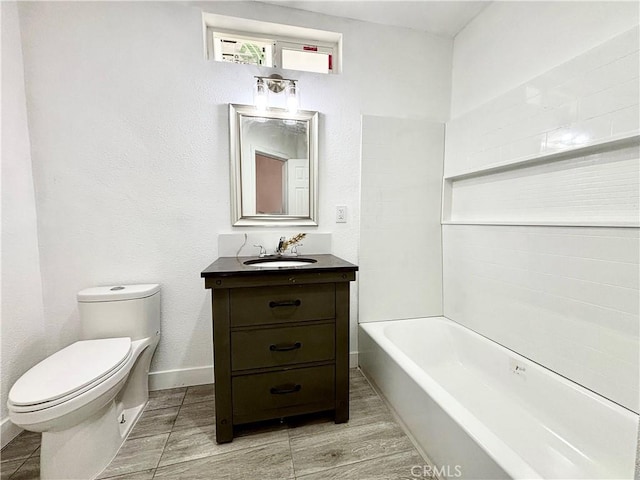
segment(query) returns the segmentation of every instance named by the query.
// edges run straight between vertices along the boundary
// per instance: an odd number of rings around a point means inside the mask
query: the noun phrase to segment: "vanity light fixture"
[[[273,74],[268,77],[256,76],[256,84],[254,90],[254,103],[258,111],[266,111],[268,104],[268,91],[278,94],[284,91],[285,93],[287,109],[290,113],[297,113],[299,105],[299,89],[297,84],[297,80],[284,78],[277,74]]]

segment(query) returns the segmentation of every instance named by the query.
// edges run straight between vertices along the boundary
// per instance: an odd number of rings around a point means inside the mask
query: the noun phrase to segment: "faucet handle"
[[[252,245],[255,247],[260,248],[260,250],[259,257],[263,257],[266,256],[267,253],[265,248],[261,245]]]
[[[303,244],[296,244],[291,247],[291,255],[296,256],[298,255],[298,248],[299,246],[303,246]]]

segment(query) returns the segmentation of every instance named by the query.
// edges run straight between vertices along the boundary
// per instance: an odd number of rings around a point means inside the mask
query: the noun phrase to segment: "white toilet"
[[[18,379],[9,392],[8,405],[11,421],[23,429],[42,433],[41,452],[41,479],[91,479],[96,477],[114,457],[148,401],[148,374],[150,362],[160,337],[160,285],[146,284],[83,289],[77,296],[82,327],[82,340],[66,347],[37,364]]]

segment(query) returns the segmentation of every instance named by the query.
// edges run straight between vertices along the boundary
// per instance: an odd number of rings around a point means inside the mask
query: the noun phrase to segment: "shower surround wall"
[[[442,261],[440,211],[444,141],[444,124],[423,119],[362,116],[361,216],[359,288],[360,322],[366,322],[442,315]]]
[[[638,144],[633,141],[624,145],[610,145],[599,152],[575,153],[559,171],[552,172],[559,161],[480,177],[457,183],[453,178],[451,206],[444,210],[444,315],[638,413],[638,342],[638,270],[639,244],[638,219]],[[547,154],[583,142],[602,142],[638,135],[638,4],[560,3],[556,4],[508,2],[491,4],[455,39],[452,101],[454,117],[447,125],[445,177]],[[539,217],[533,205],[521,200],[532,192],[538,195],[539,205],[549,205]],[[562,175],[567,175],[569,195],[561,196],[552,184]],[[597,192],[612,183],[620,185],[615,195],[597,197]],[[535,18],[539,28],[530,28],[524,19]],[[581,226],[567,227],[573,214]],[[628,213],[619,217],[609,203]],[[572,206],[571,199],[583,194],[581,201]],[[603,188],[592,189],[591,182],[600,182]],[[510,218],[506,205],[518,211]],[[491,208],[503,202],[500,214]],[[589,202],[586,214],[577,209]],[[554,226],[535,226],[536,221]],[[509,187],[520,182],[520,190]]]

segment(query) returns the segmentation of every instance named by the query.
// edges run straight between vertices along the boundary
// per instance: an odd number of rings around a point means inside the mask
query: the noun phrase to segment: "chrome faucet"
[[[291,247],[291,255],[298,255],[297,246],[301,245],[299,242],[306,237],[306,233],[300,233],[287,240],[286,236],[281,236],[279,240],[278,245],[275,251],[275,254],[280,256],[284,254],[289,247]]]
[[[259,257],[261,258],[267,256],[267,253],[265,248],[261,245],[254,245],[254,247],[256,247],[260,248],[260,250]]]

